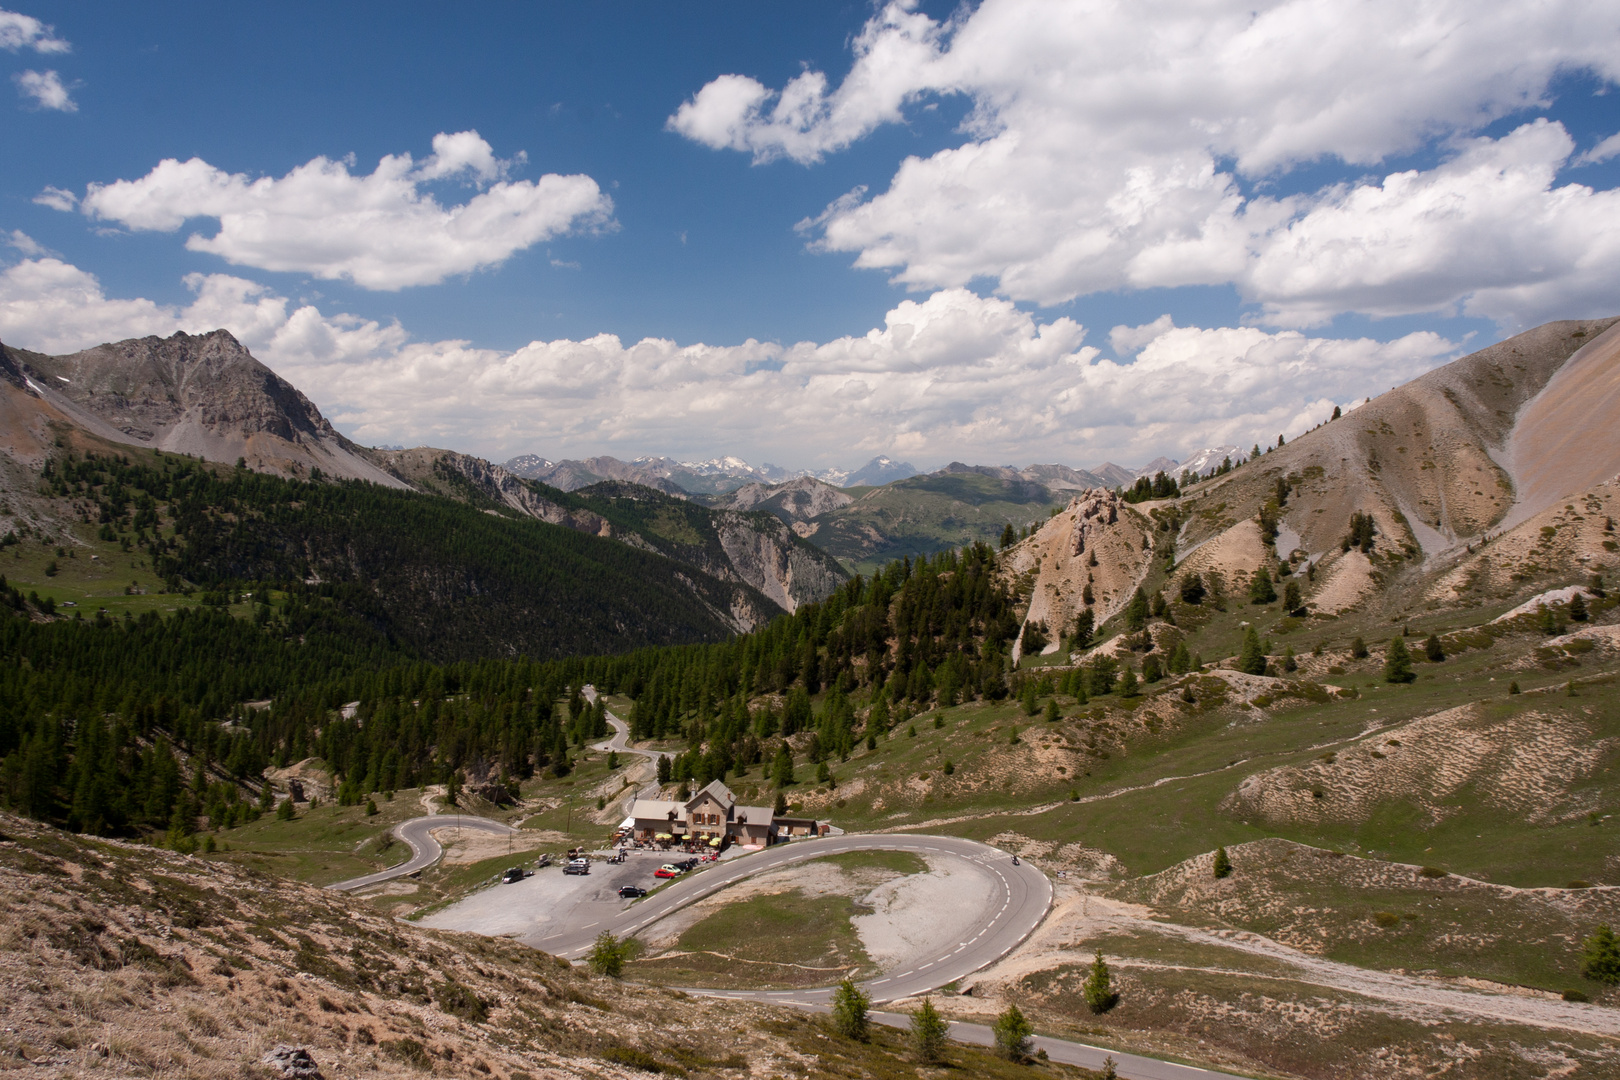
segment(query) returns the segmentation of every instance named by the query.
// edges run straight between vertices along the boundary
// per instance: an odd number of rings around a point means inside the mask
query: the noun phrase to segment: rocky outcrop
[[[716,531],[730,567],[740,580],[752,586],[791,614],[802,603],[821,600],[830,595],[847,576],[830,556],[801,542],[783,526],[772,528],[757,516],[720,511],[716,516]]]
[[[1091,589],[1093,615],[1098,626],[1124,608],[1150,569],[1152,521],[1108,489],[1094,488],[1072,498],[1067,507],[1006,553],[1002,565],[1017,585],[1027,585],[1029,598],[1026,622],[1045,622],[1053,641],[1069,629],[1084,606],[1087,587]]]

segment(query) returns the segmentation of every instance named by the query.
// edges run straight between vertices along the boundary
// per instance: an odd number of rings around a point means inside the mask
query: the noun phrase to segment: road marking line
[[[914,971],[909,971],[894,977],[898,979],[908,977],[916,973]]]

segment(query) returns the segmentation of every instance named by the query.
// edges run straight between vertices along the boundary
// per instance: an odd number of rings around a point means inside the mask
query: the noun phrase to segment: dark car
[[[590,873],[590,862],[583,860],[571,861],[563,867],[564,874],[575,875],[586,875]]]
[[[684,871],[689,871],[693,869],[699,864],[697,859],[687,859],[681,861],[676,864]]]
[[[502,877],[503,883],[516,883],[531,875],[522,868],[518,867],[513,867],[505,871]]]
[[[642,888],[631,885],[621,886],[617,894],[622,898],[640,898],[647,895],[647,890]]]

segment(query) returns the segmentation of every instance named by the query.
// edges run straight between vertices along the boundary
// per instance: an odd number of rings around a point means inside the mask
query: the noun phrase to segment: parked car
[[[532,876],[532,871],[526,871],[520,867],[512,867],[505,871],[502,877],[503,883],[514,883],[522,881],[525,877]]]
[[[640,898],[647,895],[647,890],[642,888],[631,885],[621,886],[617,894],[622,898]]]
[[[590,873],[590,864],[588,860],[573,860],[563,867],[564,874],[575,875],[586,875]]]
[[[535,866],[542,868],[548,867],[553,864],[551,854],[547,853],[539,856]]]
[[[682,871],[674,865],[666,864],[654,872],[654,876],[660,878],[674,878],[679,876]]]
[[[698,864],[699,860],[695,859],[682,860],[675,864],[680,871],[689,871],[695,868]]]

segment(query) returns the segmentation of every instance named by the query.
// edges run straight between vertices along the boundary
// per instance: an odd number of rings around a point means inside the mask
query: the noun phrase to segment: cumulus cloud
[[[13,53],[26,48],[42,54],[66,53],[72,49],[70,43],[55,36],[55,27],[43,23],[37,18],[0,8],[0,47]]]
[[[136,230],[176,232],[189,218],[210,217],[220,222],[214,235],[192,234],[185,243],[189,249],[218,255],[232,264],[274,271],[302,272],[324,279],[347,279],[367,289],[390,291],[428,284],[502,262],[516,252],[565,233],[611,226],[612,202],[589,176],[545,174],[537,182],[503,178],[524,156],[502,161],[475,131],[436,135],[433,155],[418,165],[408,153],[383,157],[371,174],[351,174],[349,163],[318,157],[279,178],[230,174],[198,158],[162,161],[143,178],[90,185],[76,206],[86,215]],[[479,192],[462,204],[443,206],[424,185],[457,177],[478,185]],[[76,203],[72,193],[49,187],[34,201],[67,211]]]
[[[1341,406],[1401,382],[1456,355],[1457,345],[1431,333],[1413,334],[1391,342],[1314,338],[1298,332],[1174,327],[1167,320],[1114,332],[1138,353],[1131,364],[1100,359],[1082,326],[1065,317],[1043,322],[1005,300],[954,288],[895,305],[880,328],[822,343],[705,345],[650,338],[629,344],[609,334],[580,340],[538,340],[512,352],[476,348],[464,341],[418,342],[399,326],[294,304],[253,282],[225,274],[189,276],[193,300],[184,307],[106,297],[95,277],[55,259],[32,259],[0,273],[0,339],[30,348],[59,353],[130,336],[226,328],[314,399],[339,427],[362,442],[442,445],[501,458],[515,453],[715,456],[724,453],[809,466],[850,465],[878,453],[900,454],[920,463],[1048,460],[1086,466],[1108,457],[1131,461],[1304,430]]]
[[[39,109],[67,112],[76,112],[78,107],[71,97],[69,88],[63,84],[57,72],[53,70],[42,72],[27,70],[13,75],[13,81],[18,87],[19,95]]]
[[[1550,83],[1561,71],[1586,70],[1609,82],[1620,79],[1620,24],[1601,0],[1551,0],[1541,5],[1479,5],[1463,0],[1377,0],[1351,5],[1325,0],[1148,0],[1130,5],[1091,0],[990,0],[941,24],[898,0],[874,15],[854,43],[852,70],[836,87],[821,72],[805,71],[777,93],[745,75],[723,75],[702,88],[669,119],[670,128],[705,145],[809,163],[847,146],[880,125],[903,121],[908,103],[961,94],[972,103],[961,145],[903,162],[883,192],[856,190],[804,224],[822,250],[856,253],[856,266],[890,270],[896,281],[918,289],[958,286],[987,277],[1008,297],[1052,304],[1102,290],[1231,283],[1277,324],[1310,325],[1333,313],[1404,314],[1421,294],[1425,310],[1467,309],[1505,323],[1577,311],[1583,276],[1609,267],[1605,234],[1620,224],[1615,207],[1585,188],[1555,183],[1570,154],[1547,132],[1508,135],[1491,146],[1468,138],[1496,119],[1550,104]],[[1458,216],[1479,239],[1464,249],[1415,261],[1413,238],[1392,228],[1395,202],[1423,198],[1461,200]],[[1281,198],[1268,195],[1295,167],[1324,160],[1361,168],[1424,149],[1439,149],[1440,166]],[[1297,260],[1323,252],[1306,241],[1331,219],[1342,234],[1329,262],[1344,261],[1344,281]],[[1496,160],[1512,197],[1480,191],[1486,158]],[[1478,246],[1511,251],[1523,261],[1504,268],[1475,261]],[[1573,254],[1564,240],[1584,218],[1599,236]],[[1545,245],[1527,235],[1526,219],[1549,224]],[[1366,269],[1386,260],[1400,267],[1379,281]],[[1560,289],[1577,291],[1579,299],[1541,303]]]

